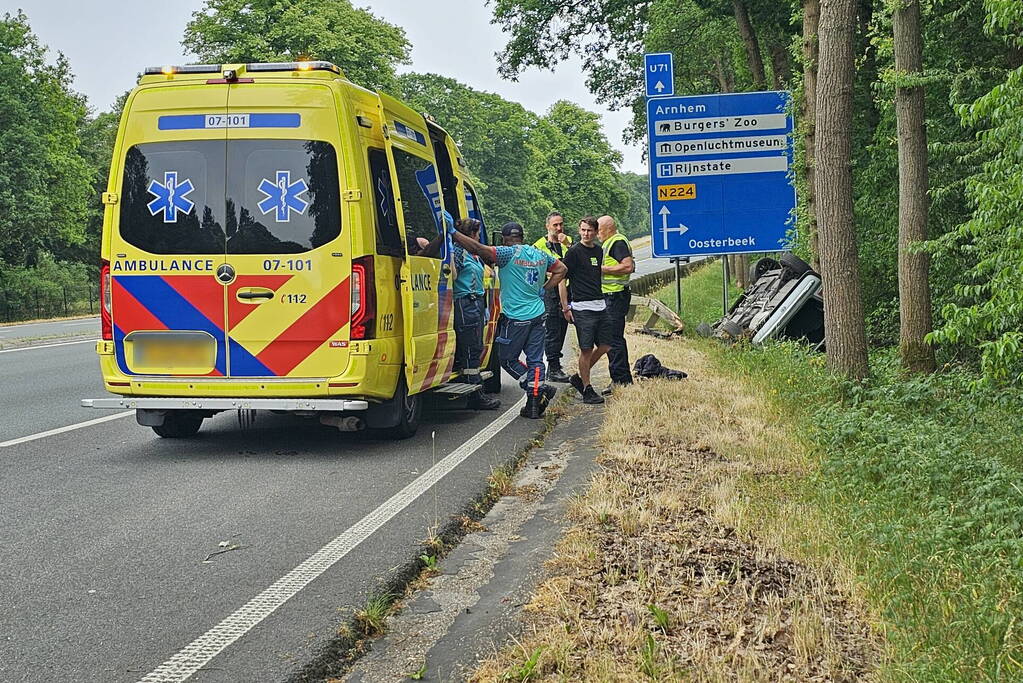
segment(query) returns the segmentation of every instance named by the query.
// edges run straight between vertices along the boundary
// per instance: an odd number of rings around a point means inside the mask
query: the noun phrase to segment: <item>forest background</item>
[[[557,209],[574,220],[587,214],[613,214],[631,236],[648,231],[648,182],[646,176],[618,170],[623,160],[602,131],[600,116],[568,101],[558,101],[541,115],[496,94],[476,90],[447,75],[398,71],[398,66],[410,64],[411,45],[403,29],[343,0],[257,0],[210,0],[186,27],[182,42],[196,62],[288,61],[300,58],[324,59],[338,64],[353,82],[392,94],[433,115],[455,138],[474,176],[488,225],[493,229],[510,220],[521,222],[533,238],[541,235],[548,212]],[[97,311],[98,259],[102,214],[101,193],[106,189],[112,151],[124,95],[107,111],[100,111],[73,89],[73,67],[55,45],[44,46],[33,33],[28,16],[21,12],[0,17],[0,157],[0,322]]]

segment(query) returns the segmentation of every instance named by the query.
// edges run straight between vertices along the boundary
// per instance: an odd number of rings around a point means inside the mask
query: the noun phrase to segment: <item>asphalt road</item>
[[[93,333],[98,338],[100,322],[98,317],[30,323],[0,326],[0,341],[12,341],[18,339],[34,339],[42,343],[58,341],[57,337],[86,335]]]
[[[402,442],[378,441],[337,431],[297,417],[260,413],[255,427],[242,431],[234,414],[224,413],[208,420],[198,438],[182,441],[162,440],[127,416],[27,441],[17,440],[112,413],[78,408],[79,398],[101,396],[96,356],[91,342],[0,351],[0,545],[5,559],[0,564],[0,681],[138,681],[288,575],[315,553],[352,537],[358,544],[319,572],[258,624],[242,630],[189,679],[202,681],[281,680],[309,661],[329,643],[340,626],[401,567],[417,557],[422,540],[485,490],[487,477],[534,438],[538,423],[504,415],[522,395],[506,378],[502,411],[481,413],[437,407],[427,412],[417,438]],[[381,505],[452,453],[464,458],[406,506],[380,517]],[[24,337],[46,337],[80,320],[20,326]]]

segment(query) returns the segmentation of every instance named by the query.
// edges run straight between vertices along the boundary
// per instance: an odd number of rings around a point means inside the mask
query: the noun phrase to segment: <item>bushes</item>
[[[98,269],[79,263],[55,261],[51,256],[44,253],[36,267],[7,267],[0,265],[0,321],[6,322],[98,312]]]

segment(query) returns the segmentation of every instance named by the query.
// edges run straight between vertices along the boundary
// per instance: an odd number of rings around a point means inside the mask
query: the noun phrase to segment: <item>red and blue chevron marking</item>
[[[207,332],[217,340],[216,366],[209,376],[227,375],[224,321],[224,287],[211,277],[142,275],[115,276],[112,283],[115,353],[118,366],[123,373],[134,375],[128,368],[124,354],[124,337],[134,330],[198,330]],[[270,376],[275,374],[245,349],[232,340],[230,345],[232,365],[236,364],[248,374]]]

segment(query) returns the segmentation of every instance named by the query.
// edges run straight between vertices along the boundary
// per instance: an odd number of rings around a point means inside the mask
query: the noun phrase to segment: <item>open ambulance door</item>
[[[385,143],[391,174],[400,232],[405,245],[406,254],[401,267],[400,285],[403,309],[405,373],[409,394],[417,394],[442,384],[451,377],[455,350],[455,337],[453,325],[453,273],[451,265],[451,245],[441,220],[444,205],[436,161],[424,117],[388,95],[380,94],[380,113],[385,125]]]

